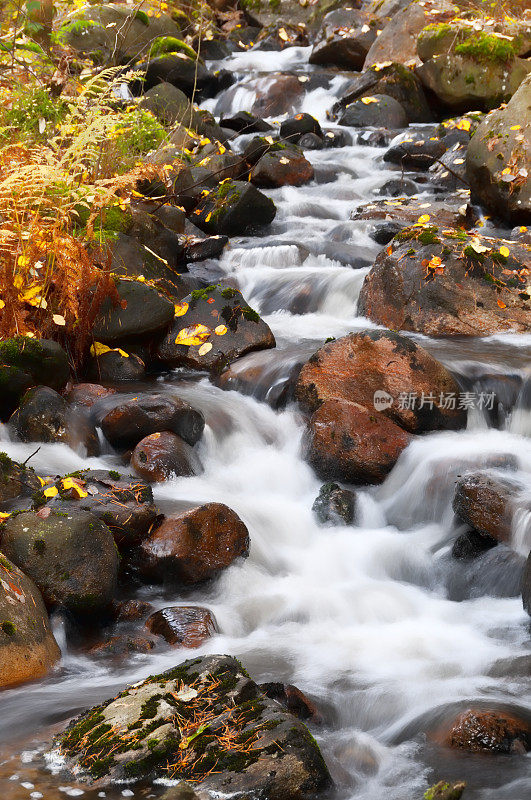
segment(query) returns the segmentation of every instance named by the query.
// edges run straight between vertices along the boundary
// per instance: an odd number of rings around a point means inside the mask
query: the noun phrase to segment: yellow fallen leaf
[[[373,103],[379,103],[379,101],[376,97],[370,96],[365,96],[367,97],[362,97],[361,100],[362,103],[367,105]]]
[[[52,318],[54,323],[59,326],[64,326],[66,325],[66,321],[64,317],[63,316],[58,314],[54,314]]]
[[[91,355],[96,356],[96,357],[111,351],[111,348],[104,344],[99,342],[94,342],[92,346],[90,347],[90,351]]]
[[[57,487],[53,486],[46,489],[43,492],[44,496],[48,498],[52,498],[58,494],[58,490]]]
[[[457,122],[455,127],[460,130],[469,131],[471,127],[471,123],[470,120],[466,119],[462,119]]]
[[[5,303],[4,301],[0,299],[0,309],[3,309],[5,307]]]
[[[78,497],[80,499],[88,496],[88,493],[84,491],[80,485],[71,477],[66,478],[62,479],[62,485],[64,490],[73,490]]]
[[[506,308],[506,304],[501,300],[499,298],[497,301],[497,305],[502,309]]]
[[[175,316],[182,316],[187,313],[189,306],[190,305],[186,302],[184,301],[175,305]]]
[[[178,334],[175,340],[175,344],[186,346],[201,345],[211,334],[211,329],[200,323],[195,324],[195,325],[181,329]]]
[[[218,336],[225,335],[227,332],[227,328],[225,325],[221,324],[214,329],[215,334],[220,335]]]
[[[509,248],[505,246],[501,246],[499,249],[500,254],[505,257],[508,257],[510,254]]]
[[[2,521],[10,517],[11,515],[10,513],[6,512],[0,512],[0,521]]]
[[[213,345],[210,342],[206,342],[200,346],[198,350],[198,354],[201,356],[205,355],[212,349]]]
[[[285,29],[284,28],[280,28],[278,32],[279,38],[283,41],[288,41],[289,39],[288,35]]]
[[[517,130],[521,129],[521,125],[517,124],[513,126],[511,126],[510,130]]]
[[[426,223],[430,220],[430,215],[428,214],[424,214],[420,216],[417,221],[418,224],[422,225]]]

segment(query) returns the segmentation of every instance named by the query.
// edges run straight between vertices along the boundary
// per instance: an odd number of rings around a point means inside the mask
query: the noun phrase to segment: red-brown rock
[[[218,630],[215,619],[208,609],[198,606],[176,606],[162,609],[151,615],[146,622],[146,627],[150,633],[160,636],[165,639],[167,643],[173,646],[192,648],[199,647]]]
[[[513,511],[511,503],[524,488],[517,481],[509,476],[504,476],[494,472],[480,472],[463,475],[456,483],[456,490],[453,503],[453,509],[460,519],[472,527],[481,534],[489,536],[500,542],[510,542]]]
[[[514,754],[523,754],[531,750],[531,727],[529,723],[511,714],[496,710],[492,711],[486,710],[470,709],[459,715],[454,721],[444,741],[447,746],[472,752],[484,752]]]
[[[91,408],[96,402],[105,397],[116,394],[116,390],[111,388],[107,388],[98,384],[90,383],[79,383],[72,387],[67,396],[67,400],[71,403],[80,406]]]
[[[134,449],[131,460],[131,464],[134,470],[140,477],[149,482],[161,482],[173,477],[194,475],[201,471],[201,466],[198,458],[193,448],[174,433],[164,431],[151,434],[140,441]]]
[[[208,503],[193,508],[185,512],[167,517],[151,536],[142,543],[137,552],[137,565],[144,578],[154,582],[164,581],[191,584],[210,579],[227,567],[238,557],[247,557],[249,549],[249,533],[245,525],[235,512],[223,504],[217,503]]]
[[[326,344],[302,367],[296,387],[296,396],[306,410],[315,411],[324,400],[338,399],[365,406],[373,416],[385,415],[405,429],[413,433],[441,429],[457,429],[465,423],[466,415],[463,410],[442,407],[441,395],[459,394],[459,387],[448,371],[424,349],[411,340],[391,331],[365,330]],[[387,392],[389,405],[385,408],[386,398],[375,408],[375,392]],[[401,399],[415,395],[415,408],[408,408]]]
[[[277,188],[286,185],[301,186],[314,178],[314,169],[310,162],[305,158],[302,152],[292,146],[281,150],[269,152],[262,156],[252,169],[250,179],[252,183],[261,188]]]
[[[393,422],[377,412],[371,412],[360,405],[343,400],[325,400],[311,417],[309,425],[307,456],[308,460],[319,476],[325,480],[340,480],[355,484],[380,483],[393,467],[400,454],[410,442],[411,436]]]

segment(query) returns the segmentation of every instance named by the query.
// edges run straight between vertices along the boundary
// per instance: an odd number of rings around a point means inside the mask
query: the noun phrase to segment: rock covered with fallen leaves
[[[471,140],[467,151],[466,168],[473,198],[483,204],[495,214],[514,222],[531,220],[531,75],[521,85],[507,105],[490,113],[479,126]]]
[[[219,371],[236,359],[250,351],[275,347],[275,339],[269,327],[247,303],[237,288],[212,285],[202,289],[193,291],[176,306],[175,317],[172,327],[159,346],[157,354],[160,360],[172,367],[183,366],[201,370]]]
[[[318,746],[303,723],[265,695],[237,660],[229,656],[215,655],[193,659],[127,688],[117,696],[84,713],[54,740],[52,755],[61,757],[66,771],[77,780],[103,787],[123,779],[135,780],[160,778],[192,781],[197,791],[275,800],[292,797],[309,800],[331,786],[331,778]]]
[[[359,296],[358,311],[373,321],[396,330],[408,330],[429,335],[460,335],[483,336],[508,331],[525,332],[531,330],[531,286],[529,266],[531,254],[531,247],[523,243],[489,237],[459,228],[441,228],[431,223],[425,216],[419,217],[419,222],[397,234],[389,246],[380,253],[366,278]]]

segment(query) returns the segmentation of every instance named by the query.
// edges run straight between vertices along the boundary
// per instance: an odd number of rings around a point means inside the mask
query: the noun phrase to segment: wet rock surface
[[[236,558],[248,556],[249,547],[249,534],[246,526],[234,511],[221,503],[207,503],[182,513],[166,517],[162,523],[148,538],[143,541],[134,557],[134,562],[144,579],[159,582],[194,584],[214,577],[221,571],[227,568]]]
[[[52,632],[46,610],[40,593],[33,581],[5,556],[0,553],[0,613],[2,621],[0,625],[0,689],[40,678],[48,673],[60,657],[60,651]]]

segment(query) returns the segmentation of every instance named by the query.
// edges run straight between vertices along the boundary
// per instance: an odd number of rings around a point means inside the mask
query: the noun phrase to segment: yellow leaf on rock
[[[511,126],[510,130],[517,130],[521,129],[521,125],[517,124],[518,125]]]
[[[175,305],[175,316],[182,316],[187,313],[189,306],[190,305],[186,302],[184,301]]]
[[[500,254],[505,257],[508,257],[510,254],[509,248],[505,246],[501,246],[499,249]]]
[[[91,355],[96,356],[96,357],[111,351],[111,348],[104,344],[99,342],[94,342],[92,346],[90,347],[90,351]]]
[[[54,486],[47,488],[43,492],[44,496],[48,498],[52,498],[58,494],[58,489]]]
[[[422,225],[426,223],[430,220],[430,215],[428,214],[424,214],[420,216],[417,221],[418,224]]]
[[[501,300],[499,298],[497,301],[497,305],[502,309],[506,308],[506,304]]]
[[[457,122],[455,127],[460,130],[469,131],[471,127],[471,123],[470,120],[466,119],[462,119]]]
[[[0,299],[0,309],[3,309],[5,307],[5,303],[4,301]]]
[[[2,521],[10,517],[11,515],[10,513],[6,512],[0,512],[0,521]]]
[[[227,332],[227,328],[225,325],[221,324],[214,329],[215,334],[220,335],[218,336],[225,335]]]
[[[198,354],[201,356],[205,355],[212,349],[213,345],[210,342],[206,342],[200,346],[198,350]]]
[[[54,323],[59,326],[64,326],[66,325],[66,321],[64,317],[63,316],[58,314],[54,314],[52,318]]]
[[[362,97],[361,100],[362,103],[367,105],[373,103],[379,103],[379,101],[376,97],[370,96],[365,96],[367,97]]]
[[[279,38],[283,41],[288,41],[289,39],[288,35],[285,29],[284,28],[280,28],[278,32],[278,34]]]
[[[181,329],[178,334],[175,340],[175,344],[186,346],[201,345],[211,334],[211,329],[200,323],[195,324],[195,325]]]

